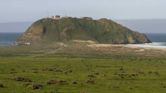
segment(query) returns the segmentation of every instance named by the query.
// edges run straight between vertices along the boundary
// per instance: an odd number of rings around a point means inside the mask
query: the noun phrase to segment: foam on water
[[[135,47],[148,48],[162,48],[166,49],[166,42],[153,42],[153,43],[139,44],[131,44],[125,45],[128,47]]]
[[[150,43],[149,45],[156,46],[166,46],[166,42],[152,42],[154,43]]]

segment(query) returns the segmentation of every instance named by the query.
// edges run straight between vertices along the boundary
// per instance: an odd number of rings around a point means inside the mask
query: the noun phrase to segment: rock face
[[[22,35],[17,41],[18,44],[28,44],[26,45],[40,43],[48,42],[46,43],[57,42],[66,42],[74,40],[89,40],[94,41],[98,43],[107,44],[131,44],[144,43],[148,43],[152,42],[147,38],[147,36],[141,33],[135,32],[111,20],[105,19],[105,18],[97,20],[92,20],[94,19],[86,17],[82,18],[79,18],[65,17],[63,18],[56,19],[52,18],[44,18],[35,22],[28,28],[26,32],[22,34]]]

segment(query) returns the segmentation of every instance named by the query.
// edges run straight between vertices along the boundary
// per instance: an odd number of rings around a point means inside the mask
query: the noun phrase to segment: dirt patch
[[[14,80],[22,82],[32,82],[32,80],[28,78],[24,77],[15,77]]]
[[[39,84],[32,84],[31,86],[32,90],[40,89],[43,88],[43,85]]]
[[[49,85],[56,84],[67,84],[67,81],[65,80],[58,80],[54,79],[56,80],[50,80],[46,83]]]
[[[4,85],[0,83],[0,88],[5,88],[5,86]]]
[[[23,84],[23,86],[29,88],[33,90],[42,89],[43,87],[43,85],[35,83],[28,83],[30,82]]]
[[[90,79],[85,82],[88,84],[95,84],[95,80],[91,79]]]

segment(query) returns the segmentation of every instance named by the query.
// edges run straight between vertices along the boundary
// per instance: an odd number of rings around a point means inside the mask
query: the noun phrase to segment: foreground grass
[[[65,56],[21,56],[23,57],[17,56],[12,57],[0,57],[0,93],[165,93],[166,89],[166,58],[162,57],[163,58],[141,57],[127,57],[109,56],[105,58],[99,56],[87,57],[76,56],[78,57]],[[19,78],[23,78],[20,81]],[[56,80],[58,82],[52,82]],[[37,88],[34,88],[36,84]]]

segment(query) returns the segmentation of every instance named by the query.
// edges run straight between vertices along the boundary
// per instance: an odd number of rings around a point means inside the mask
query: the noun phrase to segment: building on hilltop
[[[57,16],[51,16],[52,19],[54,19],[58,20],[62,17],[59,15],[55,15]]]

